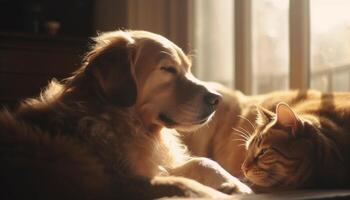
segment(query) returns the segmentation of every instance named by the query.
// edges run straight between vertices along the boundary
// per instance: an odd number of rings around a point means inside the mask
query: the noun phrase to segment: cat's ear
[[[280,102],[276,107],[276,119],[278,124],[284,127],[290,127],[292,130],[294,134],[295,132],[295,131],[299,126],[300,125],[299,122],[300,122],[298,117],[289,105],[283,102]]]
[[[259,105],[255,105],[257,110],[257,118],[256,123],[262,125],[266,124],[270,122],[275,118],[275,114],[272,112]]]

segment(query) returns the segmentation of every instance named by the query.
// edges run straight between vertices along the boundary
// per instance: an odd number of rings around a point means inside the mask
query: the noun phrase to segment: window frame
[[[252,17],[251,12],[252,8],[252,4],[251,0],[235,0],[234,9],[234,30],[235,35],[234,38],[234,53],[235,60],[234,58],[235,63],[234,68],[234,87],[239,90],[246,94],[251,94],[252,92],[252,46]]]
[[[310,11],[309,0],[289,0],[289,80],[289,89],[300,89],[304,90],[310,88],[310,18]],[[247,94],[252,94],[252,46],[252,0],[235,0],[235,27],[235,78],[234,76],[235,84],[235,88]]]

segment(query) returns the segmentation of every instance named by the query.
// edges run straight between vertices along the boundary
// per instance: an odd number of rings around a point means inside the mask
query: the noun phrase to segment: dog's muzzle
[[[211,92],[207,92],[203,95],[201,104],[203,105],[199,111],[198,109],[198,114],[196,118],[191,121],[185,122],[180,122],[173,119],[165,113],[160,113],[158,116],[159,120],[163,122],[167,127],[172,127],[178,125],[200,125],[206,123],[210,118],[215,111],[218,105],[222,99],[222,96],[219,94]]]
[[[215,110],[217,106],[222,99],[222,96],[219,94],[213,93],[211,92],[207,92],[209,93],[205,94],[203,98],[204,102],[210,109]]]

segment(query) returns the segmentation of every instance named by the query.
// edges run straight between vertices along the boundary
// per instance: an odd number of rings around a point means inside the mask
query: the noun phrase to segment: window
[[[323,91],[350,91],[350,15],[349,13],[350,7],[350,1],[346,0],[310,0],[311,22],[311,87]]]
[[[194,23],[195,29],[194,37],[195,51],[194,53],[195,69],[196,76],[202,80],[219,82],[229,87],[233,86],[234,73],[233,58],[234,60],[233,44],[234,46],[233,37],[234,33],[233,24],[233,0],[222,0],[218,1],[208,0],[194,0],[194,11],[195,19]]]
[[[324,91],[350,91],[350,29],[350,1],[346,0],[239,0],[232,1],[228,0],[219,1],[203,0],[195,0],[195,49],[198,50],[195,57],[198,77],[205,80],[218,81],[249,94],[256,94],[291,88],[312,88]]]
[[[252,78],[252,94],[263,93],[273,90],[288,89],[289,80],[288,76],[289,68],[289,56],[288,23],[288,0],[260,0],[256,1],[252,1]]]

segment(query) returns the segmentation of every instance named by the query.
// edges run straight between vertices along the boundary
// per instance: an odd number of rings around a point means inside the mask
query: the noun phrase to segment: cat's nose
[[[241,169],[245,174],[247,170],[246,165],[243,164],[241,167]]]
[[[244,162],[241,167],[241,168],[244,173],[248,173],[246,172],[248,171],[250,167],[249,163],[245,162]]]

